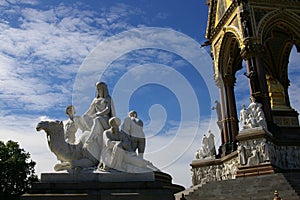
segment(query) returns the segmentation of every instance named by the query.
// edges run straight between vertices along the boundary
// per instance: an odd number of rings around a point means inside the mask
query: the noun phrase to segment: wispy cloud
[[[125,30],[130,27],[122,18],[126,16],[136,14],[134,9],[127,9],[125,4],[117,4],[109,9],[103,9],[100,14],[83,6],[79,3],[71,5],[61,4],[47,8],[41,8],[37,6],[37,1],[23,0],[25,1],[7,1],[1,4],[0,8],[2,19],[0,22],[0,37],[1,41],[0,54],[1,74],[0,81],[1,91],[0,96],[4,103],[0,104],[2,110],[9,110],[11,105],[16,109],[20,109],[40,111],[47,111],[60,109],[71,102],[71,97],[73,82],[80,64],[88,54],[104,37],[117,31]]]
[[[291,107],[295,109],[299,112],[300,112],[300,79],[299,81],[300,71],[299,66],[300,60],[300,56],[295,46],[294,46],[291,52],[288,68],[288,72],[290,82],[289,93],[290,97]]]
[[[21,146],[31,153],[31,158],[37,162],[37,172],[52,171],[53,166],[48,163],[55,163],[56,159],[48,149],[45,134],[35,132],[35,126],[41,115],[48,115],[52,118],[58,119],[65,118],[64,110],[65,106],[71,103],[73,86],[77,71],[81,63],[94,47],[106,37],[132,27],[127,21],[126,17],[139,14],[137,9],[129,8],[124,4],[115,4],[98,12],[81,3],[69,4],[62,3],[57,5],[52,4],[48,6],[42,5],[37,1],[31,0],[0,1],[0,38],[1,42],[0,51],[0,122],[0,139],[5,141],[10,140],[21,142]]]

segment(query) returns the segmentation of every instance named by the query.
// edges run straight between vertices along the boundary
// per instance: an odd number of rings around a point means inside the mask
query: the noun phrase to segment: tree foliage
[[[35,174],[35,170],[34,168],[36,163],[30,159],[30,154],[23,149],[20,148],[17,142],[9,141],[5,144],[4,142],[0,141],[0,196],[5,197],[12,199],[15,197],[18,199],[20,195],[26,192],[30,188],[32,183],[39,181]]]

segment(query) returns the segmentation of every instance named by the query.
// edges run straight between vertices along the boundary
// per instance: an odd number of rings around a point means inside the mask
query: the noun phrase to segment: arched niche
[[[223,121],[222,119],[223,128],[222,137],[225,144],[232,144],[231,150],[235,150],[234,146],[238,132],[238,120],[236,106],[236,101],[235,97],[234,90],[236,80],[235,73],[242,68],[242,61],[240,43],[238,39],[240,37],[231,31],[229,31],[224,33],[221,44],[218,60],[219,84],[220,92],[220,96],[222,111]]]
[[[263,53],[264,55],[263,60],[268,88],[268,93],[274,122],[280,126],[299,126],[298,113],[291,107],[289,91],[290,82],[288,70],[290,54],[293,46],[295,46],[299,51],[300,43],[300,19],[287,12],[281,12],[277,11],[272,13],[271,13],[261,21],[258,33],[259,33],[258,38],[260,38],[263,49]]]

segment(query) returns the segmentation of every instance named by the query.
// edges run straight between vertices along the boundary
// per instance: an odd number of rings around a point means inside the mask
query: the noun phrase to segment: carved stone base
[[[288,109],[290,110],[272,110],[273,119],[274,123],[278,125],[278,126],[289,127],[299,127],[299,123],[298,114],[299,116],[298,112],[293,109]]]
[[[191,164],[190,164],[192,168],[192,179],[193,185],[205,184],[205,183],[218,181],[231,179],[235,179],[238,164],[237,157],[237,152],[235,151],[230,154],[219,159],[211,159],[193,160]]]
[[[285,171],[295,171],[300,169],[300,161],[299,157],[300,153],[299,136],[296,128],[289,127],[286,132],[278,132],[272,134],[266,130],[259,128],[252,129],[248,129],[241,131],[237,137],[239,141],[238,148],[238,159],[240,166],[238,171],[242,176],[255,174],[257,175],[269,173],[273,173],[278,170]],[[294,133],[290,130],[295,129]]]
[[[174,199],[174,194],[183,190],[184,190],[184,187],[178,185],[172,184],[172,179],[170,175],[160,172],[156,172],[152,173],[138,174],[116,173],[92,173],[82,174],[54,173],[42,174],[41,181],[40,183],[35,183],[30,191],[22,196],[20,200],[46,200],[51,199],[60,200],[73,200],[77,199],[84,200],[111,200],[115,199],[126,200],[138,200],[136,199],[150,200],[159,198],[163,199],[172,200]]]
[[[269,132],[265,130],[261,127],[257,127],[255,128],[245,129],[240,131],[236,138],[237,140],[241,142],[242,141],[253,140],[258,139],[265,138],[270,140],[273,136],[272,133]]]
[[[276,170],[270,163],[265,163],[267,164],[263,164],[252,166],[239,166],[237,172],[236,178],[251,176],[255,176],[269,174],[273,174],[277,171]]]

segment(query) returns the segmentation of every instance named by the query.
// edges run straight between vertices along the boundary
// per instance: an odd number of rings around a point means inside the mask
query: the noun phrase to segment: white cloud
[[[36,0],[5,0],[5,1],[10,3],[11,4],[27,4],[34,5],[38,4],[38,1]]]
[[[38,110],[45,111],[70,103],[73,84],[74,79],[80,64],[95,45],[109,33],[114,32],[114,29],[123,30],[128,26],[123,21],[121,16],[124,16],[136,14],[133,10],[127,11],[126,5],[117,5],[109,10],[104,10],[100,14],[85,7],[77,3],[70,6],[63,4],[46,9],[40,9],[32,7],[26,7],[24,4],[36,5],[36,1],[25,0],[21,1],[10,1],[9,4],[1,4],[0,9],[4,17],[0,22],[0,38],[1,42],[0,53],[1,76],[0,80],[1,96],[7,102],[0,104],[3,109],[9,109],[9,105],[14,105],[15,109],[19,103],[19,109]],[[106,14],[109,16],[118,14],[119,11],[120,17],[111,18],[109,25],[106,19]],[[99,21],[106,23],[106,28],[99,29]],[[13,21],[8,21],[13,18]]]
[[[289,92],[291,107],[295,109],[299,112],[300,112],[300,79],[299,81],[300,72],[299,66],[300,60],[300,55],[297,51],[295,46],[294,46],[291,52],[290,57],[288,68],[288,72],[290,83]]]

